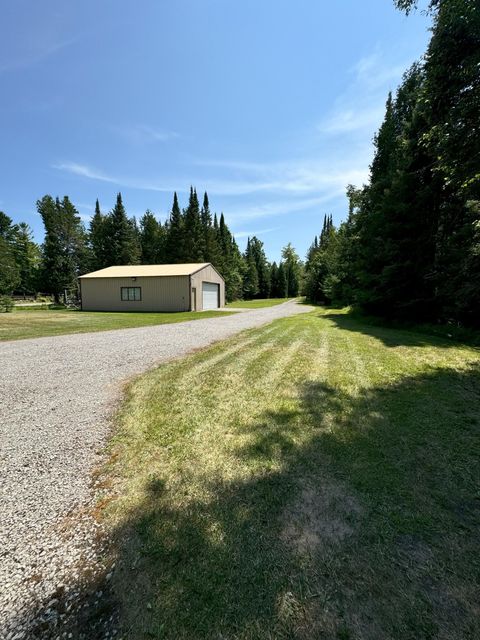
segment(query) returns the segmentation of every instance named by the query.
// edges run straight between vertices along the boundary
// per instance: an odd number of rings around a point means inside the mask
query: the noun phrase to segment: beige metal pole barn
[[[80,283],[82,310],[91,311],[136,311],[163,312],[196,311],[219,308],[225,306],[225,283],[218,271],[209,263],[192,263],[186,264],[151,265],[134,265],[114,266],[80,276]]]

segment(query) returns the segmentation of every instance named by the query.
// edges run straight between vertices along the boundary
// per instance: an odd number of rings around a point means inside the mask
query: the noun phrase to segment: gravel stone
[[[231,336],[243,330],[263,325],[279,318],[306,312],[312,308],[290,301],[273,307],[239,312],[233,315],[179,323],[103,332],[40,338],[0,343],[0,505],[0,638],[16,638],[94,637],[92,629],[73,635],[68,628],[68,617],[73,611],[91,606],[82,591],[82,579],[93,585],[98,575],[98,586],[93,588],[93,599],[99,600],[95,593],[110,582],[104,578],[113,572],[113,559],[108,556],[108,541],[103,530],[92,514],[98,490],[92,480],[92,471],[100,464],[111,425],[110,416],[121,395],[123,383],[129,378],[154,366]],[[114,637],[114,616],[110,611],[104,630],[95,637]]]

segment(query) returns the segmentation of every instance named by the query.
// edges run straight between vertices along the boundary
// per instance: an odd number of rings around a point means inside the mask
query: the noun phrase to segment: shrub
[[[4,295],[0,295],[0,312],[11,312],[14,306],[14,301],[10,296]]]

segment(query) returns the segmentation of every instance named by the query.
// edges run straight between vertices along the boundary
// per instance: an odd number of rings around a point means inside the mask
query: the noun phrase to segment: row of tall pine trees
[[[128,216],[120,192],[112,209],[106,213],[102,212],[98,199],[88,228],[85,227],[77,210],[67,195],[62,199],[46,195],[36,203],[45,229],[44,243],[39,247],[33,240],[31,229],[24,223],[14,224],[8,216],[0,212],[0,294],[44,292],[52,295],[59,301],[64,291],[77,289],[78,275],[114,265],[141,264],[190,263],[211,262],[225,279],[227,300],[246,298],[295,296],[299,294],[302,264],[290,244],[284,249],[282,261],[278,264],[268,262],[261,240],[254,236],[248,240],[246,249],[242,254],[222,215],[211,214],[207,192],[200,205],[196,190],[191,187],[187,206],[181,210],[176,192],[168,219],[163,223],[148,209],[139,221]]]

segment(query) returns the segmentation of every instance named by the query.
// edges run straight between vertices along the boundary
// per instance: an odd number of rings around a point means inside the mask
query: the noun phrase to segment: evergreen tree
[[[37,209],[45,226],[45,236],[42,251],[42,259],[41,266],[43,287],[49,292],[53,294],[56,302],[60,302],[60,296],[65,289],[77,288],[77,277],[86,270],[86,235],[79,214],[66,195],[61,202],[57,197],[55,201],[51,196],[47,195],[37,202]]]
[[[40,251],[38,246],[33,240],[33,233],[28,224],[21,222],[14,226],[12,248],[15,261],[19,275],[19,282],[15,288],[24,295],[35,293],[38,288],[38,283],[40,260]]]
[[[106,253],[107,255],[107,266],[116,265],[121,265],[138,264],[140,259],[141,250],[135,221],[128,219],[123,203],[121,193],[118,193],[115,206],[107,217],[106,223],[107,239]]]
[[[281,297],[279,291],[278,267],[275,261],[270,265],[270,297],[275,298]]]
[[[480,198],[480,136],[479,127],[480,93],[480,7],[476,0],[445,0],[436,5],[432,35],[425,59],[425,74],[423,110],[429,126],[428,134],[424,136],[426,149],[433,162],[434,197],[439,206],[433,212],[438,218],[433,282],[436,300],[443,320],[454,318],[468,324],[480,324],[478,313],[480,290],[472,286],[479,276],[471,257],[475,250],[480,219],[478,214]]]
[[[205,191],[201,213],[201,222],[203,237],[203,248],[204,260],[215,265],[219,260],[219,249],[217,232],[212,223],[212,217],[210,212],[209,201],[207,192]]]
[[[165,254],[164,240],[165,240],[163,227],[150,210],[147,210],[140,221],[140,233],[141,255],[141,260],[142,264],[160,264],[164,262]]]
[[[219,256],[218,264],[213,265],[220,271],[225,280],[226,300],[234,300],[242,297],[243,291],[243,277],[245,265],[235,240],[227,227],[223,213],[220,215],[220,221],[217,225],[217,219],[215,214],[214,223],[214,229],[216,229],[216,233]]]
[[[278,269],[278,298],[288,298],[288,288],[286,272],[284,263],[280,262]]]
[[[308,271],[309,267],[319,248],[318,238],[319,237],[315,236],[313,241],[308,250],[305,265],[305,270]]]
[[[185,262],[184,237],[184,223],[178,200],[177,193],[175,192],[171,211],[168,224],[165,242],[165,256],[168,263],[180,263]]]
[[[253,236],[248,243],[245,258],[247,261],[249,258],[249,253],[251,253],[255,262],[258,279],[258,297],[263,298],[268,298],[270,295],[270,268],[263,248],[263,244],[257,237]]]
[[[188,263],[200,263],[204,261],[204,254],[205,248],[204,235],[201,224],[199,203],[196,190],[191,186],[189,201],[187,208],[184,212],[184,260]]]
[[[245,254],[245,271],[243,283],[243,295],[248,300],[256,297],[259,292],[259,280],[255,258],[250,246],[250,239],[248,239]]]
[[[300,290],[301,282],[303,274],[303,266],[290,242],[288,245],[282,249],[282,255],[287,285],[287,297],[298,297]]]
[[[106,217],[101,212],[98,198],[95,205],[95,212],[89,223],[88,238],[88,244],[90,252],[90,267],[92,271],[102,269],[109,265],[107,253],[108,249],[108,243]]]
[[[20,272],[15,260],[13,245],[14,231],[12,221],[7,215],[0,211],[0,296],[11,295],[20,282]]]

